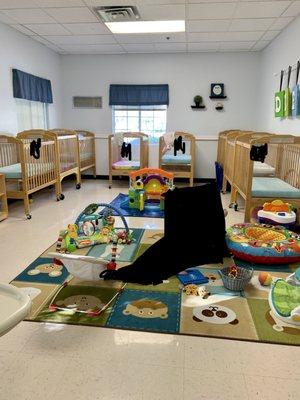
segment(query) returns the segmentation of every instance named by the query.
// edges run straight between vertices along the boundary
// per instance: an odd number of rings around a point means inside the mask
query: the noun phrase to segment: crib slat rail
[[[92,168],[94,177],[96,177],[96,164],[95,141],[95,134],[89,131],[76,129],[79,145],[79,153],[80,171],[82,172]]]
[[[76,188],[80,188],[81,184],[81,180],[79,158],[79,147],[77,135],[76,131],[65,129],[53,129],[46,132],[52,135],[56,143],[56,157],[58,161],[58,172],[59,188],[60,196],[63,200],[62,193],[62,182],[65,177],[75,174],[76,178]]]

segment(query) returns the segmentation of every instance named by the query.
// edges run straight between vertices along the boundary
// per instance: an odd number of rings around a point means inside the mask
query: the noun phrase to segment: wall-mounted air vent
[[[103,6],[102,7],[98,7],[94,8],[95,11],[103,22],[122,22],[135,21],[140,19],[140,16],[136,6]]]
[[[76,108],[98,108],[96,109],[102,108],[102,97],[88,97],[78,96],[74,96],[73,99],[73,107]]]

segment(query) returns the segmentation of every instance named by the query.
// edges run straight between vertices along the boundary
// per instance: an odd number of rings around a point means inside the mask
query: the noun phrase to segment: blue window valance
[[[113,84],[110,85],[109,104],[111,106],[119,105],[130,106],[157,105],[169,105],[169,89],[168,84],[135,85],[123,85]]]
[[[16,98],[25,99],[33,101],[37,101],[45,103],[53,103],[53,98],[52,94],[51,81],[47,79],[41,78],[13,68],[13,96]]]

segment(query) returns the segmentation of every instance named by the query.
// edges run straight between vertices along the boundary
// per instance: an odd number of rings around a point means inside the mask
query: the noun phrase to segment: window
[[[156,106],[113,106],[113,132],[142,132],[147,134],[152,142],[158,142],[159,137],[166,132],[167,105],[160,105]]]
[[[24,99],[18,99],[17,97],[16,102],[17,118],[18,128],[18,132],[31,129],[48,129],[49,124],[48,119],[49,121],[48,114],[48,103],[44,103],[37,101],[32,101]]]

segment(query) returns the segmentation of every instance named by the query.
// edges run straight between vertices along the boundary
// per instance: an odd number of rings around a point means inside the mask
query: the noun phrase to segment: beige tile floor
[[[300,347],[259,344],[226,340],[115,330],[110,329],[23,322],[8,334],[0,338],[0,400],[70,400],[128,400],[175,400],[179,399],[196,400],[253,400],[291,400],[300,398]],[[0,281],[10,281],[51,244],[56,240],[59,229],[71,222],[88,203],[98,201],[108,202],[121,191],[126,192],[127,184],[118,184],[111,190],[107,190],[107,181],[85,180],[80,191],[74,190],[71,181],[64,185],[66,197],[64,201],[56,203],[48,190],[34,196],[31,221],[25,220],[21,203],[14,203],[10,208],[10,218],[0,223]],[[163,228],[163,221],[159,219],[136,219],[128,218],[129,226],[134,227]],[[227,224],[243,221],[243,212],[228,211]],[[223,198],[225,208],[229,200],[226,194]]]

